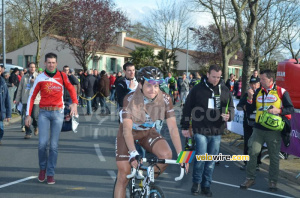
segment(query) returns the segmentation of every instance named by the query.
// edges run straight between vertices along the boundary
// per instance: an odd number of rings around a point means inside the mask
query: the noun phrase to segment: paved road
[[[112,190],[115,176],[117,172],[115,163],[114,144],[118,126],[117,116],[115,115],[104,117],[94,115],[89,117],[82,116],[84,110],[80,108],[80,125],[78,133],[68,132],[61,133],[60,140],[59,154],[55,177],[56,181],[56,185],[48,185],[45,183],[39,183],[36,178],[39,170],[37,152],[37,136],[27,140],[23,139],[24,135],[20,129],[20,123],[16,123],[6,127],[2,146],[0,146],[0,198],[57,198],[74,197],[83,198],[102,197],[100,198],[112,197]],[[216,166],[213,179],[214,181],[211,188],[214,197],[246,198],[291,197],[300,197],[300,186],[284,179],[280,179],[278,187],[280,188],[276,194],[271,194],[267,189],[267,173],[263,171],[258,172],[257,184],[250,190],[240,190],[238,187],[245,177],[245,172],[239,170],[239,163],[229,162],[221,162],[220,166]],[[192,184],[191,177],[191,171],[181,182],[175,182],[174,179],[178,175],[179,171],[178,167],[173,165],[168,167],[167,171],[157,180],[157,184],[161,186],[167,197],[175,198],[183,197],[187,198],[192,197],[196,197],[190,194],[190,189]],[[163,129],[162,135],[170,142],[170,137],[167,132]],[[227,152],[220,150],[225,154]]]

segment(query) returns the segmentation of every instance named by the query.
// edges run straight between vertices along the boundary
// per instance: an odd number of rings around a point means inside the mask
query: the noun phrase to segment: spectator
[[[115,100],[115,84],[116,78],[116,74],[114,71],[113,75],[111,75],[110,79],[109,77],[110,83],[110,92],[111,92],[110,96],[110,100],[113,101]]]
[[[85,71],[84,73],[82,69],[78,71],[80,72],[78,73],[79,77],[81,93],[80,95],[83,97],[85,97],[84,86],[84,81],[86,76],[85,75]],[[85,107],[86,103],[86,100],[85,100],[81,98],[79,98],[80,105],[84,107]]]
[[[181,97],[181,85],[183,81],[182,75],[181,77],[180,75],[177,79],[177,84],[179,96]],[[180,99],[181,101],[181,98]]]
[[[193,78],[193,74],[191,72],[189,75],[189,79],[188,79],[189,81],[190,83]]]
[[[99,96],[101,107],[101,114],[99,115],[109,115],[111,113],[109,107],[107,105],[106,101],[106,97],[108,97],[110,93],[109,88],[110,90],[110,81],[107,75],[106,71],[102,70],[100,74],[100,79],[98,87],[99,92]]]
[[[230,76],[231,77],[227,80],[225,84],[230,91],[232,94],[234,90],[235,78],[234,80],[235,76],[235,75],[231,73]]]
[[[278,86],[274,83],[275,78],[275,74],[270,70],[265,70],[260,73],[260,80],[262,88],[258,90],[254,93],[253,89],[248,89],[248,95],[247,100],[246,109],[250,111],[256,111],[255,124],[254,122],[253,132],[249,140],[248,145],[248,151],[250,158],[247,164],[246,171],[246,180],[239,187],[243,189],[247,189],[255,184],[257,157],[261,150],[262,145],[266,142],[268,148],[268,152],[270,160],[269,175],[269,191],[276,191],[279,172],[279,155],[281,144],[281,131],[274,129],[267,128],[261,125],[258,120],[262,116],[264,111],[266,111],[274,116],[282,116],[285,121],[286,116],[290,118],[292,113],[294,112],[294,108],[289,94],[285,89]],[[271,126],[273,122],[268,122],[269,126]]]
[[[19,69],[18,68],[14,68],[12,73],[11,74],[9,78],[9,83],[11,83],[15,85],[17,88],[19,84],[18,76],[19,74]]]
[[[3,74],[5,72],[5,68],[3,64],[1,65],[0,66],[0,71],[1,75],[0,76],[3,77],[4,77]]]
[[[135,77],[135,67],[132,63],[128,62],[123,65],[123,72],[125,73],[125,77],[122,77],[118,78],[118,83],[116,86],[117,103],[120,111],[123,106],[123,100],[126,95],[131,92],[135,91],[138,85],[138,83]]]
[[[22,126],[25,126],[25,130],[26,133],[24,139],[30,139],[31,137],[32,132],[31,128],[24,125],[23,125],[26,113],[27,106],[27,102],[29,97],[29,94],[32,89],[34,82],[38,75],[37,71],[35,73],[36,67],[35,63],[31,62],[33,63],[29,63],[28,68],[29,69],[26,75],[23,76],[21,80],[17,91],[16,98],[14,102],[17,106],[21,101],[22,107]],[[34,101],[34,104],[32,108],[32,120],[33,120],[32,124],[34,128],[34,135],[37,136],[38,134],[38,119],[39,111],[40,95],[39,93]]]
[[[9,121],[11,117],[11,110],[10,97],[8,93],[8,89],[4,79],[1,76],[1,75],[5,68],[3,67],[5,66],[1,66],[0,71],[0,91],[1,89],[0,96],[0,134],[0,145],[2,145],[2,140],[4,133],[4,125],[3,121],[5,121],[9,122]]]
[[[15,86],[14,85],[13,83],[9,83],[9,79],[10,75],[9,72],[4,72],[3,75],[5,81],[8,88],[11,87]]]
[[[241,97],[241,95],[242,89],[241,91],[242,87],[242,76],[240,76],[238,81],[235,82],[234,87],[234,92],[233,90],[234,96],[238,99],[242,98]]]
[[[94,96],[95,92],[95,88],[94,88],[96,83],[96,79],[93,74],[93,70],[88,70],[88,74],[84,81],[84,86],[83,84],[84,90],[84,92],[87,99],[87,114],[85,115],[91,115],[92,107],[92,102],[91,98]]]
[[[258,78],[259,80],[258,72],[259,71],[255,69],[253,72],[253,76],[252,74],[251,78]]]
[[[187,98],[183,110],[183,114],[181,119],[182,133],[185,137],[190,137],[189,127],[190,125],[190,117],[192,120],[192,128],[196,145],[195,150],[197,155],[205,155],[206,152],[209,155],[218,155],[220,145],[221,137],[226,127],[226,122],[234,118],[234,110],[233,101],[230,93],[226,86],[220,84],[220,80],[222,72],[221,68],[217,65],[211,65],[207,74],[200,83],[195,86],[190,92]],[[208,197],[212,197],[212,193],[210,187],[212,180],[212,176],[215,164],[215,161],[200,161],[194,160],[193,177],[193,184],[191,191],[193,195],[198,195],[201,187],[201,193]],[[194,112],[195,107],[201,110]],[[228,108],[228,111],[224,110]]]
[[[43,73],[43,69],[42,68],[38,68],[38,74],[39,74]]]
[[[169,83],[169,79],[172,77],[172,73],[170,72],[168,72],[168,77],[165,78],[165,82],[168,84]]]
[[[79,98],[80,92],[80,84],[79,80],[75,75],[75,70],[74,69],[70,69],[69,74],[71,75],[69,76],[74,76],[75,77],[74,82],[76,82],[74,84],[71,82],[75,89],[77,96],[77,100]],[[77,81],[79,83],[76,84]],[[70,81],[70,78],[69,79]]]
[[[253,131],[253,127],[255,122],[255,119],[256,111],[250,111],[246,108],[248,93],[245,93],[243,97],[240,100],[237,106],[238,111],[239,110],[243,110],[244,112],[243,128],[244,130],[244,155],[248,155],[248,143],[249,139],[251,136]],[[260,83],[258,79],[259,78],[251,78],[249,83],[251,88],[255,93],[260,87]],[[257,158],[257,165],[256,170],[259,170],[259,164],[261,164],[261,152],[260,152]],[[245,170],[246,169],[247,161],[244,161],[244,166],[243,164],[240,168],[241,170]]]
[[[27,104],[27,109],[25,123],[28,128],[31,123],[32,108],[36,97],[39,92],[41,96],[39,118],[38,117],[39,135],[39,145],[38,147],[39,163],[40,170],[38,178],[39,182],[44,182],[46,178],[46,172],[47,174],[47,184],[55,184],[54,176],[58,152],[58,143],[64,117],[63,109],[64,105],[63,100],[63,85],[67,88],[70,94],[73,103],[70,106],[70,115],[77,115],[77,100],[75,91],[66,74],[57,70],[57,55],[53,53],[49,53],[45,55],[45,60],[46,70],[42,74],[38,75],[34,83],[33,88],[30,93]],[[47,151],[47,147],[50,137],[49,155]]]
[[[186,79],[186,75],[184,72],[182,76],[181,89],[181,93],[180,97],[181,101],[181,107],[184,106],[186,98],[189,92],[189,82],[187,78]]]
[[[24,72],[25,71],[21,70],[20,69],[18,77],[19,83],[24,75]]]
[[[196,85],[201,82],[201,80],[200,76],[198,72],[196,72],[192,74],[193,77],[192,78],[189,85],[190,86],[190,90],[191,89]]]
[[[24,75],[27,74],[27,68],[25,68],[23,69]]]
[[[68,79],[73,86],[76,85],[80,84],[79,83],[78,79],[73,75],[70,73],[70,69],[68,65],[65,65],[63,68],[63,72],[67,75]],[[64,87],[64,94],[63,99],[64,97],[64,102],[68,105],[72,104],[72,101],[69,93],[65,86]]]

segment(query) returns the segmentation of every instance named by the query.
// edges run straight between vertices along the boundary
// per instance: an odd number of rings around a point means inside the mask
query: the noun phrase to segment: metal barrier
[[[14,94],[17,89],[17,88],[15,85],[14,87],[10,87],[8,88],[8,92],[10,97],[10,101],[12,112],[16,112],[15,113],[17,112],[16,107],[17,106],[13,103],[14,95]]]

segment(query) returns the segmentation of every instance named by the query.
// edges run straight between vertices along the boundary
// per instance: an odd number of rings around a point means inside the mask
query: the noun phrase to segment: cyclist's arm
[[[123,119],[123,133],[126,145],[127,145],[129,152],[136,150],[134,142],[134,139],[132,133],[132,129],[133,123],[131,119]]]
[[[178,128],[176,123],[176,119],[175,117],[171,117],[166,120],[166,122],[168,127],[172,142],[176,150],[177,154],[177,155],[182,151],[182,147],[180,137],[178,130]]]

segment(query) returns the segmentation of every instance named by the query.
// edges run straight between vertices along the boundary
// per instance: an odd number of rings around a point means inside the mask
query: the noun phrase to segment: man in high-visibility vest
[[[250,157],[250,160],[247,164],[247,171],[246,180],[239,187],[243,189],[246,189],[255,184],[256,171],[257,157],[261,149],[262,145],[266,142],[270,159],[269,178],[269,190],[273,191],[277,191],[277,183],[279,171],[279,155],[281,144],[281,131],[273,129],[267,128],[267,126],[262,126],[263,123],[259,121],[265,110],[270,114],[281,116],[289,116],[294,112],[294,108],[290,98],[289,94],[285,89],[278,86],[274,83],[275,75],[271,70],[265,70],[260,72],[260,80],[262,88],[258,90],[254,93],[253,89],[248,89],[248,96],[247,101],[246,108],[256,110],[256,115],[253,133],[250,138],[248,144],[248,153]],[[272,115],[268,116],[271,118]]]

